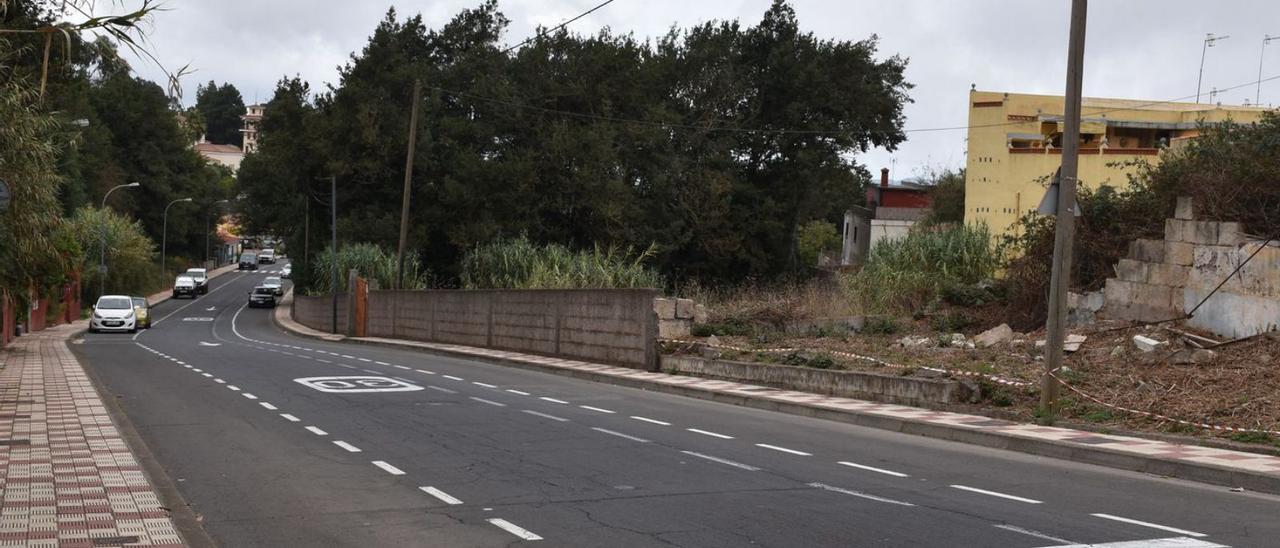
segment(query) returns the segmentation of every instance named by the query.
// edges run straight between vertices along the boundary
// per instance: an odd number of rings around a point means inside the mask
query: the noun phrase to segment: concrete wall
[[[1263,248],[1265,242],[1248,238],[1239,223],[1195,220],[1189,200],[1181,199],[1175,219],[1167,219],[1164,240],[1143,239],[1131,243],[1128,256],[1116,264],[1116,277],[1106,281],[1104,313],[1112,318],[1145,321],[1156,321],[1180,317],[1190,312],[1220,283],[1227,282],[1195,312],[1187,324],[1226,337],[1243,337],[1275,329],[1280,323],[1280,246],[1275,243]],[[1233,275],[1234,270],[1256,252],[1256,256]]]
[[[490,348],[632,366],[653,370],[657,363],[657,320],[654,310],[655,290],[629,289],[625,290],[565,290],[369,291],[367,336],[406,339]]]
[[[662,357],[663,370],[702,377],[764,385],[784,389],[904,404],[939,403],[956,403],[970,401],[978,395],[977,388],[960,381],[949,379],[931,379],[862,372],[824,370],[802,367],[714,360],[696,357],[666,355]]]
[[[294,295],[292,312],[294,320],[313,329],[328,332],[332,332],[332,299],[328,296],[302,296]],[[338,333],[346,333],[348,299],[344,292],[338,296]]]
[[[873,219],[870,223],[870,228],[869,249],[874,249],[880,242],[907,236],[914,225],[916,221],[899,220]]]

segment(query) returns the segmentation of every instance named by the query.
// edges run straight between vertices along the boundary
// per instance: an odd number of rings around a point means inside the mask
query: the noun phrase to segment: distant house
[[[246,107],[246,114],[241,116],[243,126],[240,131],[243,137],[243,149],[246,154],[256,152],[258,144],[258,126],[264,116],[265,110],[265,105],[261,104],[254,104]]]
[[[223,144],[216,144],[208,142],[203,135],[199,140],[193,144],[193,149],[202,156],[211,161],[225,166],[229,168],[233,171],[237,171],[244,157],[244,153],[240,148],[233,145]]]
[[[929,192],[932,187],[912,180],[890,181],[888,168],[882,168],[880,185],[867,188],[865,199],[867,208],[854,207],[845,212],[841,264],[847,266],[861,264],[876,245],[883,240],[905,236],[916,222],[928,215],[932,202]]]

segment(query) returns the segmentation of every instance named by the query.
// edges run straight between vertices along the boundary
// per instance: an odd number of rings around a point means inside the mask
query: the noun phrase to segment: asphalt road
[[[1280,498],[1209,486],[621,387],[465,360],[363,345],[321,342],[287,335],[271,324],[269,310],[244,308],[249,290],[266,273],[231,273],[212,280],[211,293],[196,300],[169,301],[154,308],[156,326],[137,335],[93,334],[73,347],[126,415],[213,539],[222,546],[500,546],[531,541],[554,546],[960,546],[1025,547],[1136,542],[1114,546],[1280,546]]]

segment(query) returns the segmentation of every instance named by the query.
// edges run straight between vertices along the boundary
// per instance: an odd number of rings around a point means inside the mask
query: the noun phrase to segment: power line
[[[540,32],[513,46],[504,49],[501,53],[506,53],[519,48],[531,42],[536,39],[561,29],[577,20],[582,18],[615,1],[616,0],[607,0],[592,8],[545,31]]]
[[[570,117],[661,128],[713,132],[779,134],[808,135],[836,135],[850,133],[852,130],[832,129],[783,129],[747,128],[724,126],[707,126],[625,118],[556,109],[485,96],[428,85],[424,87],[461,98],[468,98],[511,107]],[[904,129],[903,133],[918,133],[963,130],[1021,125],[1026,122],[1000,122],[1000,123]],[[1119,111],[1137,109],[1157,105],[1179,102],[1194,98],[1194,94],[1166,100],[1156,100],[1091,112],[1090,117]],[[1220,92],[1233,90],[1279,79],[1280,74],[1221,89]]]

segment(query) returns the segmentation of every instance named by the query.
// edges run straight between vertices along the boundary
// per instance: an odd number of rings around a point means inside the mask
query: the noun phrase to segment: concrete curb
[[[431,354],[462,358],[609,384],[827,420],[867,427],[1113,468],[1230,487],[1241,487],[1251,491],[1280,495],[1280,477],[1212,464],[1187,462],[1128,453],[1108,448],[1083,446],[1063,441],[1026,438],[995,432],[945,425],[907,418],[896,418],[856,411],[835,410],[802,403],[781,402],[758,397],[725,393],[693,386],[673,385],[588,371],[568,369],[518,360],[422,346],[409,341],[395,342],[383,339],[352,338],[320,332],[299,324],[279,311],[273,316],[277,325],[291,334],[333,342],[347,342],[382,347],[414,350]]]

